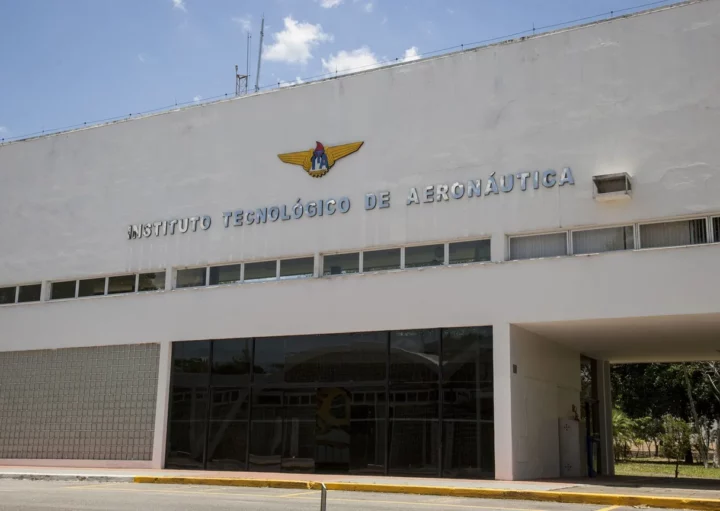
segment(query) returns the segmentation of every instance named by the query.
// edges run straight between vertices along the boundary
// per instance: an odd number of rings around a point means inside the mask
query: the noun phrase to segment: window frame
[[[567,257],[573,255],[571,241],[570,230],[564,229],[566,230],[558,230],[534,232],[518,234],[506,235],[506,251],[507,257],[506,261],[522,261],[538,259],[547,259],[561,257]],[[550,235],[554,235],[555,234],[564,234],[566,239],[565,248],[565,254],[552,256],[545,256],[517,259],[512,257],[511,246],[511,239]]]

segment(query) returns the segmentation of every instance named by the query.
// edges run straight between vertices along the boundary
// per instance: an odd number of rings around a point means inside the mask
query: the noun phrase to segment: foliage
[[[622,410],[614,407],[612,414],[613,435],[614,451],[616,460],[624,459],[628,457],[630,452],[630,445],[633,441],[633,437],[634,421],[627,416]]]
[[[653,458],[649,459],[634,459],[627,461],[622,461],[615,464],[615,474],[623,476],[637,476],[652,477],[673,476],[675,472],[675,463],[671,463],[664,459]],[[705,469],[702,465],[696,464],[691,465],[681,465],[679,469],[679,478],[707,478],[720,480],[720,469]]]
[[[675,477],[677,478],[679,474],[679,464],[685,457],[686,452],[691,448],[691,431],[687,422],[683,420],[668,414],[663,419],[663,432],[661,436],[662,452],[664,456],[671,460],[675,461]]]

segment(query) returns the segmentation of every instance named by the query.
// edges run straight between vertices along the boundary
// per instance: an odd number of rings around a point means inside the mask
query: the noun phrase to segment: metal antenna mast
[[[238,73],[238,65],[235,65],[236,79],[236,87],[235,94],[236,96],[247,95],[248,90],[249,68],[249,56],[250,36],[251,38],[249,31],[247,35],[246,62],[246,74],[242,75]]]
[[[263,15],[261,23],[260,39],[259,48],[258,62],[255,87],[255,92],[259,92],[259,84],[261,65],[263,45],[264,33],[264,15]]]

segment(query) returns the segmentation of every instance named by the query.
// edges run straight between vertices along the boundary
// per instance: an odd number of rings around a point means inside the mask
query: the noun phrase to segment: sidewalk
[[[0,467],[0,478],[69,481],[81,480],[101,482],[113,482],[267,487],[301,489],[318,489],[324,483],[329,491],[351,491],[420,494],[449,496],[563,502],[569,503],[628,506],[642,506],[677,509],[720,510],[720,481],[712,480],[621,477],[573,480],[507,481],[336,475],[278,473],[158,470],[90,469],[23,467]]]

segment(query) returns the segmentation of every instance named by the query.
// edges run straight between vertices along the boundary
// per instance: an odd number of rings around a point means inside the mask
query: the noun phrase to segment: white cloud
[[[296,77],[295,81],[288,82],[281,80],[279,81],[279,85],[281,88],[290,86],[304,83],[304,82],[300,77]]]
[[[201,95],[197,95],[193,97],[193,101],[196,102],[198,102],[202,100],[203,99]]]
[[[344,0],[318,0],[320,4],[321,7],[326,8],[331,8],[339,6],[343,1]]]
[[[172,0],[174,10],[175,9],[177,9],[186,12],[187,10],[185,5],[184,0]]]
[[[371,2],[367,2],[369,3],[365,4],[364,9],[367,13],[371,13],[373,10],[373,3]]]
[[[310,50],[322,42],[329,41],[333,39],[332,35],[324,33],[320,24],[315,25],[305,22],[298,22],[289,16],[284,19],[284,30],[273,34],[274,42],[265,48],[263,52],[264,58],[273,61],[280,61],[290,63],[300,63],[304,64],[313,57]]]
[[[144,63],[146,62],[146,58],[145,54],[141,53],[137,55],[138,60],[142,63]]]
[[[331,55],[327,60],[322,59],[323,68],[329,73],[336,73],[341,74],[350,72],[368,70],[379,66],[379,60],[366,45],[362,47],[348,52],[344,50],[340,51],[335,55]]]
[[[404,62],[408,62],[420,59],[420,56],[418,52],[418,48],[414,46],[405,50],[403,59],[401,60]]]
[[[241,27],[244,32],[250,32],[252,28],[251,19],[253,18],[249,15],[239,17],[232,17],[232,21],[236,23]]]
[[[0,135],[3,135],[9,133],[9,129],[5,126],[0,126]]]

